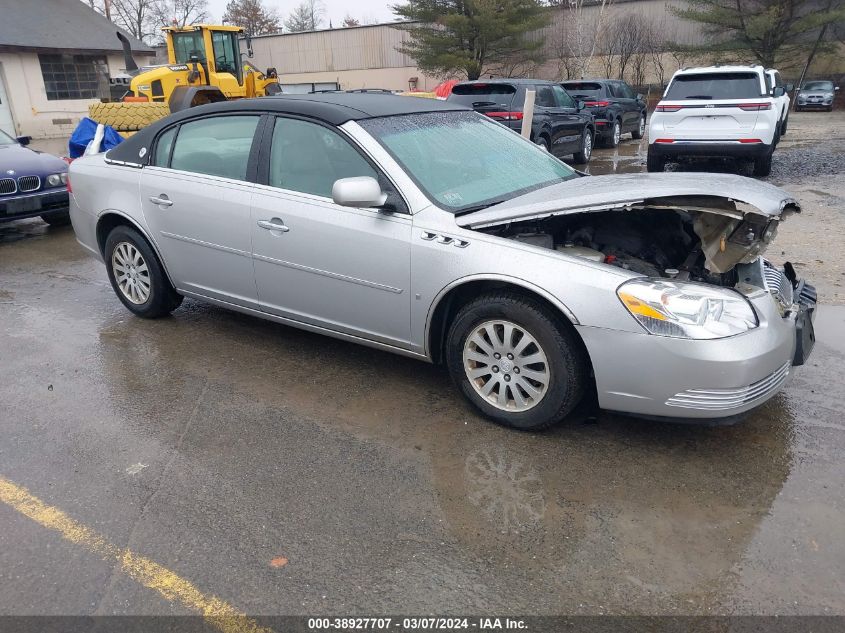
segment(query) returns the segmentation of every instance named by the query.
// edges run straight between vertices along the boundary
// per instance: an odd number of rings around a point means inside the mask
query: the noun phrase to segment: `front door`
[[[251,224],[256,282],[261,310],[287,318],[405,348],[410,347],[410,260],[411,216],[404,213],[387,213],[372,209],[341,207],[332,201],[332,186],[337,179],[356,176],[379,177],[379,173],[346,138],[333,129],[300,119],[276,118],[269,152],[262,151],[262,169],[266,170],[253,195]]]
[[[162,253],[172,279],[177,288],[246,307],[258,308],[251,254],[250,215],[250,198],[254,185],[246,180],[249,158],[260,116],[254,115],[230,115],[208,117],[187,122],[169,129],[160,136],[155,147],[154,165],[143,168],[141,179],[141,202],[146,220]]]

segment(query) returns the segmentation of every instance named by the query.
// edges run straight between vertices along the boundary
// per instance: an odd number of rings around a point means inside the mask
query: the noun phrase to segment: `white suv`
[[[779,139],[781,124],[780,99],[784,91],[783,87],[768,88],[766,74],[762,66],[714,66],[682,69],[674,74],[650,121],[647,166],[649,172],[663,171],[666,162],[688,157],[731,157],[753,160],[755,177],[770,174],[772,155]]]

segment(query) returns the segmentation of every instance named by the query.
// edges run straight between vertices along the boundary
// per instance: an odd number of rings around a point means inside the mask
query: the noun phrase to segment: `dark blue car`
[[[25,136],[14,139],[0,129],[0,222],[39,216],[50,225],[64,225],[70,222],[68,210],[69,198],[67,188],[67,164],[60,158],[27,148],[31,138]]]

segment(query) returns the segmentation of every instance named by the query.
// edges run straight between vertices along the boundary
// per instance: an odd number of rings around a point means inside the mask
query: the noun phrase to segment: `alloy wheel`
[[[614,122],[613,135],[613,143],[615,147],[620,142],[621,136],[621,127],[618,121]]]
[[[585,159],[589,160],[591,156],[593,142],[592,138],[592,134],[588,133],[590,132],[585,130],[582,149]]]
[[[140,252],[134,244],[124,241],[117,244],[112,253],[111,263],[115,281],[122,294],[127,300],[136,305],[144,304],[149,298],[151,291],[151,278],[147,264]]]
[[[641,137],[644,135],[645,129],[645,117],[641,117],[639,123],[639,133]]]
[[[489,320],[478,325],[466,339],[463,351],[463,363],[465,374],[476,393],[496,408],[511,412],[527,411],[537,405],[543,398],[548,390],[551,380],[549,363],[545,353],[536,338],[519,325],[507,320]]]

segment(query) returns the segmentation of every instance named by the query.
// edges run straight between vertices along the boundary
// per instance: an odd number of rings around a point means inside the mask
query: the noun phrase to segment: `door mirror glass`
[[[23,146],[29,145],[32,139],[32,137],[27,135],[28,136],[20,136],[16,139],[19,144]]]
[[[772,94],[774,98],[782,97],[785,93],[784,87],[780,86],[776,86],[772,91]]]
[[[382,190],[376,178],[365,176],[361,177],[352,177],[339,179],[334,182],[332,189],[332,197],[334,202],[340,206],[366,208],[380,207],[384,205],[387,199],[387,195]]]
[[[585,101],[580,99],[576,100],[576,107],[578,111],[579,111],[583,110],[586,106],[585,105]]]

